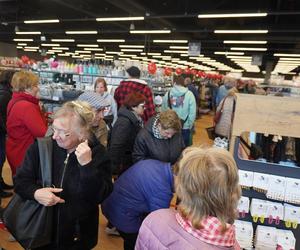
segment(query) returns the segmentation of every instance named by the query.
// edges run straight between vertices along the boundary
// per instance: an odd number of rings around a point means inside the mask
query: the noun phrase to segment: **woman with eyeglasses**
[[[14,73],[11,84],[13,89],[13,93],[12,98],[9,102],[7,108],[7,132],[6,149],[7,157],[13,176],[16,174],[16,170],[21,164],[24,158],[27,148],[33,143],[35,138],[45,136],[47,129],[47,123],[39,105],[39,100],[38,96],[39,90],[39,77],[32,72],[24,71]]]
[[[34,249],[45,250],[87,250],[92,249],[96,246],[98,239],[99,205],[109,194],[112,190],[110,162],[109,158],[103,145],[101,145],[91,130],[95,114],[88,103],[79,101],[66,102],[54,115],[52,140],[53,146],[52,159],[53,157],[52,174],[52,187],[42,187],[41,180],[38,145],[37,142],[31,145],[27,152],[24,160],[15,177],[15,192],[25,199],[34,200],[44,206],[53,206],[54,211],[53,220],[53,236],[52,241],[49,245],[41,246]]]
[[[181,135],[181,128],[182,128],[180,119],[174,110],[167,110],[151,118],[143,129],[138,133],[134,146],[133,154],[132,154],[134,162],[147,159],[153,159],[158,160],[164,162],[169,162],[173,164],[177,161],[185,147],[183,139]]]
[[[124,102],[123,106],[119,109],[118,114],[118,118],[112,130],[111,138],[109,146],[109,152],[112,164],[113,173],[119,175],[127,169],[133,164],[132,159],[132,154],[134,142],[139,130],[143,127],[143,123],[142,116],[144,112],[145,102],[145,98],[141,93],[133,92],[127,95]]]

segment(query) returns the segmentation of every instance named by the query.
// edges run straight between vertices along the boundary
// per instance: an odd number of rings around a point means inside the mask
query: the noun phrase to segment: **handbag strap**
[[[43,187],[50,187],[52,184],[52,156],[53,146],[53,142],[51,137],[43,137],[41,138],[37,138],[38,144],[40,162],[41,176],[42,177]]]

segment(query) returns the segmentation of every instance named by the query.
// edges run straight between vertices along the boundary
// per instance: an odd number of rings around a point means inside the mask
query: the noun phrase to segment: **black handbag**
[[[49,244],[52,240],[53,208],[44,206],[34,200],[30,200],[24,199],[17,194],[15,194],[3,212],[3,221],[8,230],[21,245],[23,248],[28,249],[35,248]],[[41,175],[44,188],[52,185],[52,141],[51,137],[37,138],[38,143]]]

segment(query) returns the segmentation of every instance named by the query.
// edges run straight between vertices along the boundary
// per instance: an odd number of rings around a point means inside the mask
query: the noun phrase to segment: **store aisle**
[[[95,250],[121,250],[123,245],[123,241],[120,237],[112,236],[107,236],[104,231],[106,223],[105,217],[101,213],[100,219],[99,232],[99,242]],[[212,117],[209,115],[205,115],[200,118],[196,120],[195,127],[195,133],[193,139],[193,145],[197,146],[204,145],[211,145],[211,141],[208,137],[205,128],[212,126]],[[8,250],[23,250],[18,243],[8,241],[9,236],[8,232],[4,231],[5,230],[0,229],[0,246]],[[11,176],[9,167],[6,162],[3,170],[4,172],[4,179],[8,182],[6,183],[11,183]],[[5,207],[9,200],[9,198],[2,200],[2,206]]]

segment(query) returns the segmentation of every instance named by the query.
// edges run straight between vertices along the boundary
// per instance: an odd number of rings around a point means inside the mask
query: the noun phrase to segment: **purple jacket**
[[[160,209],[148,215],[141,226],[135,248],[135,250],[233,250],[233,247],[224,247],[212,245],[204,242],[196,238],[184,230],[178,223],[175,217],[175,211],[172,209]]]

